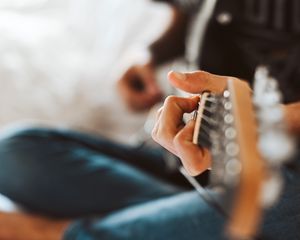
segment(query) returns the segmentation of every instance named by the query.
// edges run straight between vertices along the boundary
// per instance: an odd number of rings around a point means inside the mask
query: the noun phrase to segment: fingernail
[[[186,75],[182,73],[173,71],[174,72],[172,72],[174,76],[178,79],[183,81],[186,80]]]

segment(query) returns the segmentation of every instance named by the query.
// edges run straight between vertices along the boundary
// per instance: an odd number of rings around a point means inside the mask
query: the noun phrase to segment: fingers
[[[181,124],[180,126],[167,126],[170,120],[165,118],[164,114],[172,110],[172,106],[176,109],[176,108],[172,101],[183,100],[179,98],[171,98],[165,103],[165,107],[161,108],[158,112],[156,118],[156,124],[152,132],[152,136],[154,140],[160,144],[168,150],[179,157],[182,161],[183,165],[190,175],[194,176],[198,175],[207,169],[211,166],[211,155],[207,149],[203,149],[196,145],[192,141],[195,121],[191,120],[185,125]],[[183,106],[188,112],[191,108],[188,107],[183,101],[181,103],[177,104]],[[177,111],[182,113],[180,115],[182,120],[183,111],[182,109]]]
[[[211,167],[211,156],[208,150],[201,148],[193,143],[192,141],[195,124],[195,120],[190,120],[182,130],[178,133],[174,139],[174,146],[181,160],[184,167],[190,175],[194,176],[198,175],[203,172],[207,169]]]
[[[154,140],[171,152],[177,154],[173,141],[178,132],[185,126],[182,120],[184,113],[189,113],[196,109],[199,101],[199,97],[186,98],[182,98],[173,96],[169,96],[165,101],[163,108],[160,109],[157,115],[156,120],[157,120],[154,128],[152,132],[152,136]]]
[[[220,93],[225,90],[229,77],[215,75],[207,72],[202,71],[198,71],[189,73],[182,73],[171,71],[168,75],[168,77],[170,81],[173,86],[187,92],[194,93],[199,93],[205,91],[209,91],[217,93]]]
[[[161,115],[161,114],[163,110],[163,106],[161,107],[157,110],[157,112],[155,120],[156,123],[159,122]]]
[[[165,125],[164,128],[170,132],[177,132],[179,128],[181,128],[183,123],[182,120],[184,112],[185,113],[189,113],[193,111],[197,108],[199,100],[199,96],[195,96],[191,98],[183,98],[174,96],[171,96],[167,97],[164,104],[164,108],[162,112],[162,117],[164,121]]]
[[[199,97],[187,99],[172,96],[166,99],[163,109],[161,109],[157,115],[157,121],[152,133],[153,139],[180,158],[186,170],[192,175],[197,175],[211,167],[211,156],[209,150],[205,149],[193,144],[192,140],[195,123],[193,120],[188,122],[185,126],[182,120],[183,114],[188,112],[192,112],[198,106]],[[219,76],[201,71],[196,71],[198,72],[186,73],[170,72],[168,77],[173,86],[190,93],[200,93],[204,91],[208,91],[216,93],[221,93],[226,89],[228,80],[231,79],[239,81],[239,79],[230,77]]]
[[[195,122],[193,119],[185,125],[182,120],[184,113],[189,113],[196,109],[199,101],[199,97],[195,96],[191,98],[185,98],[170,96],[165,101],[164,106],[158,110],[156,117],[156,123],[153,129],[152,134],[153,139],[169,151],[178,156],[182,161],[184,168],[193,176],[197,175],[201,173],[211,166],[211,159],[208,150],[202,149],[198,146],[193,144],[192,140]]]

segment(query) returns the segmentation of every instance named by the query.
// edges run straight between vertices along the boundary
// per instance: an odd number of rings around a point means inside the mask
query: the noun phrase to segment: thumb
[[[171,71],[168,75],[168,77],[170,81],[173,86],[187,92],[194,93],[199,93],[204,91],[208,91],[218,93],[220,93],[225,90],[227,83],[227,82],[230,77],[216,75],[203,71],[199,71],[188,73],[182,73]]]

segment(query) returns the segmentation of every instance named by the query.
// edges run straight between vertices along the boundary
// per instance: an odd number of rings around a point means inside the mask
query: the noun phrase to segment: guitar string
[[[201,123],[200,127],[200,131],[201,129],[205,134],[206,132],[206,135],[210,137],[212,130],[208,127],[204,125],[206,124]]]
[[[212,97],[207,97],[205,100],[211,103],[217,103],[217,102],[216,98]]]
[[[198,136],[203,132],[206,134],[201,136],[203,137],[203,138],[208,141],[211,141],[211,133],[214,131],[211,128],[213,124],[213,126],[217,126],[218,124],[218,122],[212,117],[205,115],[205,111],[203,111],[201,119],[205,121],[201,121],[200,129],[198,135]],[[206,125],[209,124],[211,125]]]
[[[204,120],[208,123],[214,126],[218,124],[218,122],[214,119],[212,117],[208,116],[203,113],[201,118],[203,119],[201,120]]]
[[[178,169],[181,173],[189,182],[195,189],[201,198],[209,205],[221,214],[225,219],[229,219],[229,216],[225,209],[221,206],[215,197],[205,188],[200,185],[194,177],[190,176],[182,166]],[[213,123],[213,125],[217,125],[217,121],[216,121],[211,117],[206,115],[204,111],[202,113],[201,120],[200,131],[199,129],[198,138],[202,131],[203,133],[204,131],[205,135],[201,135],[203,141],[208,141],[206,142],[211,143],[211,125],[207,127],[207,124]],[[205,99],[212,103],[217,103],[217,100],[210,98]],[[208,108],[204,106],[204,110],[208,110]],[[214,108],[210,107],[209,109],[211,110]],[[210,113],[216,113],[211,111]]]
[[[207,111],[210,113],[214,114],[216,109],[215,107],[205,107],[203,108],[206,112]]]

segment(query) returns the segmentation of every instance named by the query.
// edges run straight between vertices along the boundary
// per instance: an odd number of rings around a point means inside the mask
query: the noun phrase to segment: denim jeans
[[[217,211],[206,204],[196,192],[180,181],[169,180],[161,151],[148,149],[134,148],[114,143],[102,138],[66,130],[36,129],[28,129],[11,134],[0,140],[0,192],[30,210],[52,216],[78,219],[67,230],[64,236],[65,240],[114,240],[123,239],[127,240],[140,239],[145,240],[168,239],[180,240],[201,239],[226,239],[223,235],[224,219]],[[297,171],[285,169],[285,176],[287,186],[278,204],[266,212],[260,236],[261,239],[275,239],[300,239],[300,178]],[[172,180],[175,176],[169,176]]]

